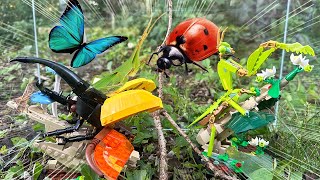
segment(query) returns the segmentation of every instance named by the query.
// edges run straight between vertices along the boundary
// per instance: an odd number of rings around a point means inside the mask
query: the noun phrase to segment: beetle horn
[[[16,62],[29,63],[37,63],[42,64],[51,68],[63,79],[65,80],[72,89],[73,92],[79,96],[80,95],[87,90],[90,86],[87,82],[82,79],[76,74],[72,71],[66,67],[62,65],[52,61],[35,57],[18,57],[10,61],[11,62],[18,61]]]

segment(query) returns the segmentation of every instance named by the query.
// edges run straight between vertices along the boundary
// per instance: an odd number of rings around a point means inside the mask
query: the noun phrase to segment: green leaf
[[[290,180],[302,180],[303,178],[302,179],[303,173],[301,172],[292,172],[290,176]]]
[[[42,167],[41,163],[37,162],[36,161],[33,167],[33,179],[36,180],[37,180],[41,173],[43,169],[43,165]]]
[[[260,180],[272,180],[273,178],[273,176],[272,171],[271,173],[268,169],[264,168],[261,168],[257,170],[252,173],[251,172],[248,176],[251,178],[249,179]]]
[[[45,130],[45,126],[43,124],[39,123],[36,124],[32,126],[32,127],[34,131],[44,131]]]
[[[28,143],[28,142],[25,138],[19,137],[13,137],[15,138],[11,138],[11,140],[13,144],[13,145],[17,147],[18,146],[24,146],[25,147]]]
[[[0,70],[0,75],[6,75],[10,73],[14,70],[22,69],[21,68],[21,64],[17,63],[18,64],[15,64],[11,66],[4,68]]]
[[[22,175],[24,171],[24,169],[22,165],[16,165],[17,166],[13,166],[9,168],[5,177],[3,178],[6,180],[10,180],[15,179],[12,177],[16,177]],[[19,160],[17,163],[18,164]],[[21,160],[20,163],[21,164]]]
[[[155,150],[155,146],[152,144],[150,144],[146,146],[146,148],[147,152],[151,153],[152,152]]]
[[[148,174],[147,170],[134,170],[136,171],[128,172],[126,174],[127,180],[147,180],[151,179],[149,175]]]
[[[73,118],[71,113],[67,114],[59,114],[58,117],[62,120],[72,120],[72,118]]]
[[[1,132],[0,130],[0,138],[5,138],[3,137],[7,136],[7,131],[6,130],[2,130]]]
[[[84,180],[95,180],[99,179],[99,176],[87,165],[83,165],[81,169],[81,174],[84,178]]]
[[[149,133],[138,132],[135,138],[134,139],[133,143],[136,144],[140,144],[141,143],[146,139],[148,139],[152,137],[152,135],[153,134]]]
[[[15,121],[19,123],[23,123],[24,122],[28,119],[26,115],[24,114],[19,114],[19,115],[14,117]]]
[[[7,145],[3,145],[0,150],[0,154],[5,155],[7,154],[8,150],[6,146]]]

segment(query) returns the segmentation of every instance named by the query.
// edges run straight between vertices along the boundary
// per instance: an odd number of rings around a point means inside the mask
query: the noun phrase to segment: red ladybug
[[[219,32],[219,28],[212,22],[204,18],[193,18],[185,21],[176,26],[173,30],[169,35],[166,41],[166,45],[160,48],[158,52],[153,53],[149,61],[149,63],[152,57],[155,54],[160,56],[157,62],[158,70],[163,71],[170,68],[171,65],[176,66],[180,66],[185,64],[186,72],[188,71],[187,63],[191,63],[196,65],[204,70],[207,70],[194,61],[201,61],[205,59],[218,52],[217,43],[217,36]]]

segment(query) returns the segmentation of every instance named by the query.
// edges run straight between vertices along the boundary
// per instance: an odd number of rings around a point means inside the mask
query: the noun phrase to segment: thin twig
[[[166,40],[169,35],[171,29],[172,23],[172,2],[171,0],[167,0],[168,6],[168,25],[166,35],[161,45],[161,46],[165,45],[165,42]]]
[[[157,129],[158,137],[159,150],[160,154],[159,173],[159,179],[163,180],[167,180],[168,178],[168,170],[167,157],[166,142],[162,128],[160,117],[160,111],[157,111],[152,114],[152,116],[154,120],[155,128]],[[172,2],[171,0],[167,0],[168,4],[168,23],[167,32],[163,42],[162,43],[160,47],[158,47],[158,51],[162,45],[163,46],[164,45],[167,38],[170,32],[172,23]],[[159,98],[163,100],[162,81],[162,74],[160,71],[158,82],[159,80],[158,94]]]
[[[155,128],[157,129],[158,137],[158,141],[160,157],[159,156],[160,161],[159,166],[159,179],[163,180],[167,180],[168,178],[168,170],[167,157],[166,142],[162,128],[160,117],[160,112],[159,110],[151,114],[154,120]],[[158,82],[159,82],[158,93],[159,98],[163,99],[162,82],[162,73],[159,73],[159,77]]]

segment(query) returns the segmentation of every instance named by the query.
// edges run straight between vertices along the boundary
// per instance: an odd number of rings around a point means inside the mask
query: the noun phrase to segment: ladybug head
[[[176,66],[180,66],[186,62],[186,59],[179,49],[173,46],[165,46],[159,50],[159,58],[157,61],[157,63],[158,69],[163,71],[170,68],[172,66],[170,65]]]
[[[163,71],[170,68],[172,64],[172,62],[168,59],[164,57],[162,57],[158,59],[157,62],[158,69]]]

